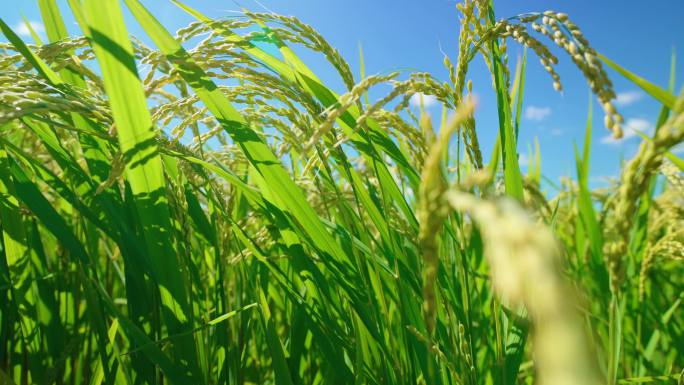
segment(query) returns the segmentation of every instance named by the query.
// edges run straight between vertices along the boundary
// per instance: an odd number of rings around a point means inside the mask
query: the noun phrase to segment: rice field
[[[197,20],[179,31],[169,32],[139,0],[68,0],[69,7],[58,7],[56,0],[38,0],[48,40],[22,38],[1,18],[0,75],[0,385],[276,384],[596,385],[684,383],[684,161],[670,150],[684,141],[684,94],[676,89],[673,69],[669,87],[659,87],[598,53],[568,14],[550,11],[520,15],[496,15],[493,0],[462,0],[453,23],[460,43],[444,61],[448,80],[412,70],[373,74],[352,66],[315,30],[295,17],[245,11],[240,17],[214,19],[177,0],[171,6]],[[550,86],[562,91],[562,80],[555,69],[559,61],[572,62],[600,107],[588,109],[585,141],[575,147],[576,174],[553,191],[544,188],[540,149],[525,173],[520,169],[518,137],[525,89],[526,60],[541,60]],[[653,135],[642,133],[637,154],[624,162],[615,186],[591,189],[592,116],[601,115],[614,138],[623,136],[623,117],[616,108],[612,77],[624,77],[662,106]],[[498,137],[492,151],[482,151],[468,71],[473,60],[485,60],[498,111]],[[297,52],[317,54],[335,69],[344,88],[327,86]],[[413,95],[432,95],[444,108],[441,118],[410,106]],[[127,8],[153,45],[130,35],[123,14]],[[83,36],[68,36],[62,12],[70,12]],[[507,54],[511,45],[525,46],[525,55],[517,59]],[[377,100],[368,94],[379,89],[390,90]]]

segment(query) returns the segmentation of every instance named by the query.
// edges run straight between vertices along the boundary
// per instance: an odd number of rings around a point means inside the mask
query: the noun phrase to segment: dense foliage
[[[174,4],[199,20],[172,36],[138,0],[123,0],[156,47],[149,47],[127,34],[120,0],[68,0],[84,37],[68,37],[56,0],[38,0],[49,41],[27,45],[1,20],[0,28],[9,42],[0,45],[0,221],[0,384],[544,384],[676,383],[684,366],[684,313],[681,309],[684,285],[684,162],[668,151],[684,139],[684,97],[664,89],[636,76],[597,53],[567,15],[555,12],[533,13],[496,21],[491,0],[466,0],[460,4],[460,34],[455,59],[444,57],[450,80],[441,81],[426,73],[354,74],[347,62],[314,30],[293,17],[245,12],[241,17],[215,21],[174,0]],[[615,97],[605,64],[635,83],[663,105],[653,137],[644,136],[637,155],[626,163],[614,188],[592,191],[589,186],[592,113],[590,109],[583,150],[576,149],[577,176],[551,191],[543,186],[539,148],[525,176],[519,168],[517,147],[527,54],[509,71],[507,44],[520,44],[540,59],[557,91],[563,86],[554,68],[558,51],[575,64],[600,103],[607,127],[619,138],[622,118],[612,103]],[[492,154],[481,154],[468,75],[469,64],[482,57],[490,70],[499,113],[499,135]],[[346,88],[338,96],[296,54],[304,49],[319,53],[336,70]],[[446,111],[439,124],[409,106],[413,95],[434,95]],[[371,103],[367,91],[384,84],[392,87],[385,97]]]

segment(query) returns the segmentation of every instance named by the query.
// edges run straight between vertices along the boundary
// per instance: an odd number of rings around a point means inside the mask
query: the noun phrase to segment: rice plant
[[[294,17],[246,11],[238,18],[212,19],[176,0],[177,11],[190,13],[196,21],[172,35],[139,0],[68,0],[69,9],[59,9],[55,0],[38,0],[49,41],[25,42],[1,19],[0,94],[0,384],[449,384],[681,384],[684,365],[684,200],[684,161],[669,151],[684,140],[684,94],[675,95],[673,73],[669,89],[660,88],[599,54],[567,14],[549,11],[496,19],[492,0],[463,0],[459,5],[457,56],[443,58],[450,79],[404,71],[358,77],[344,58],[318,32]],[[630,80],[663,105],[653,136],[644,135],[638,153],[625,164],[615,188],[591,191],[589,184],[593,111],[589,110],[583,149],[576,148],[576,178],[564,181],[558,192],[543,191],[540,153],[525,176],[518,165],[518,133],[524,91],[526,54],[514,67],[508,62],[508,45],[519,44],[541,61],[556,91],[563,86],[554,66],[562,59],[573,63],[602,107],[605,123],[615,137],[622,136],[622,116],[616,109],[608,68]],[[482,154],[468,72],[474,59],[482,57],[489,68],[498,111],[499,134],[492,154]],[[296,54],[305,48],[323,57],[337,73],[345,89],[332,89]],[[432,95],[443,105],[444,117],[437,125],[423,109],[417,115],[408,102],[414,94]],[[151,48],[129,34],[122,14],[125,7],[154,44]],[[67,35],[61,12],[72,12],[83,36]],[[391,91],[372,101],[369,92],[390,85]],[[567,55],[557,59],[551,46]]]

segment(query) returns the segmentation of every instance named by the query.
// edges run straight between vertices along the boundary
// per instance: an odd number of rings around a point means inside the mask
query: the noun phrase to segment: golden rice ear
[[[554,68],[558,60],[543,43],[531,36],[528,30],[528,25],[534,31],[545,36],[567,53],[586,79],[591,89],[601,102],[607,122],[606,127],[613,132],[614,137],[618,138],[622,136],[622,130],[621,125],[623,118],[616,110],[613,104],[616,95],[596,51],[591,47],[579,28],[570,20],[566,14],[547,11],[543,13],[528,14],[499,21],[488,30],[476,29],[471,38],[476,47],[484,46],[485,41],[502,38],[502,46],[508,37],[535,52],[546,72],[551,76],[553,88],[557,91],[562,91],[562,85],[560,79]]]
[[[483,238],[486,257],[490,267],[492,284],[503,303],[513,309],[525,309],[532,323],[533,335],[532,345],[538,383],[543,385],[560,384],[590,384],[597,385],[603,382],[595,366],[595,359],[588,345],[582,319],[575,309],[575,296],[562,275],[558,247],[551,231],[544,225],[533,222],[516,202],[505,198],[494,202],[479,199],[472,195],[452,188],[446,194],[446,199],[455,210],[469,215],[475,221]]]
[[[672,162],[668,160],[664,160],[660,168],[660,172],[666,177],[668,181],[670,186],[677,191],[684,193],[684,177],[682,174],[682,170],[679,168]]]
[[[664,154],[677,144],[684,140],[684,112],[679,110],[684,103],[684,92],[678,99],[673,111],[679,111],[672,114],[656,132],[652,139],[642,141],[637,153],[625,166],[621,175],[621,184],[617,193],[614,211],[608,221],[604,231],[605,242],[604,253],[611,277],[611,289],[616,293],[621,292],[621,287],[624,282],[624,262],[628,254],[629,234],[640,199],[647,188],[652,176],[656,174],[661,166],[664,158]]]
[[[438,138],[432,145],[425,162],[421,175],[421,182],[418,197],[419,206],[417,212],[418,220],[420,225],[418,237],[423,263],[423,310],[429,334],[434,332],[436,313],[436,302],[435,283],[439,266],[439,237],[444,219],[448,213],[448,207],[444,199],[444,194],[447,190],[448,186],[442,171],[444,155],[451,137],[472,114],[474,109],[474,102],[466,100],[449,120],[447,124],[440,129]],[[428,119],[424,119],[424,124],[430,124]]]
[[[331,131],[336,120],[346,112],[351,106],[355,105],[370,88],[378,84],[388,82],[400,75],[397,71],[388,75],[376,75],[367,77],[358,84],[353,86],[350,92],[341,96],[337,104],[328,108],[325,113],[325,120],[314,132],[311,138],[305,146],[305,150],[309,149],[314,145],[325,135]],[[364,120],[361,116],[357,121],[357,124]]]

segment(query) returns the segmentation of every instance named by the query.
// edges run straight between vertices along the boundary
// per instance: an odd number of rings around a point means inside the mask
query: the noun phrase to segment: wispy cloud
[[[25,37],[32,36],[29,28],[23,20],[15,24],[13,31],[19,35]],[[36,33],[40,34],[45,31],[44,26],[41,22],[36,21],[32,20],[28,20],[31,27]]]
[[[631,90],[629,91],[621,92],[617,94],[615,104],[620,107],[624,107],[636,103],[644,97],[644,93],[640,91]]]
[[[633,137],[637,136],[637,132],[642,132],[647,134],[651,134],[654,129],[654,125],[649,121],[645,119],[641,118],[629,118],[623,126],[623,137],[620,139],[616,139],[609,135],[603,137],[600,141],[605,144],[619,144]]]
[[[432,95],[424,94],[419,92],[414,94],[410,98],[410,103],[412,106],[419,107],[422,100],[422,105],[427,108],[435,104],[437,101],[436,97]]]
[[[548,117],[552,112],[551,108],[547,107],[532,106],[528,106],[525,110],[524,117],[528,120],[537,121],[541,121]]]
[[[672,148],[671,152],[679,155],[680,154],[684,154],[684,143],[681,143]]]
[[[589,182],[596,185],[598,187],[607,187],[611,185],[617,180],[617,176],[615,175],[592,175],[594,176],[589,176]]]
[[[522,167],[527,167],[529,164],[529,159],[526,154],[522,153],[520,153],[518,157],[519,166]]]
[[[563,134],[565,132],[562,129],[558,128],[554,128],[549,132],[554,136],[559,136]]]

